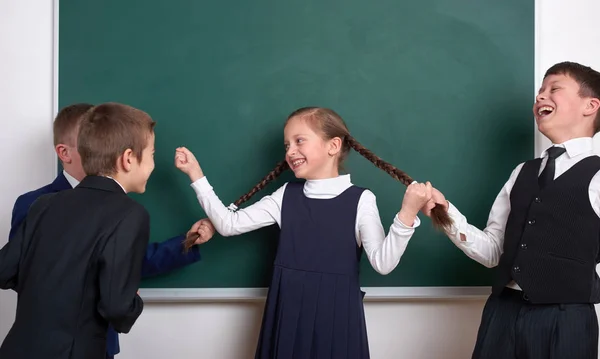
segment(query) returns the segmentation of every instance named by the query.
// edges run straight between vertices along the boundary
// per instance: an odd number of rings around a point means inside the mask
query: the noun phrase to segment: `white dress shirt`
[[[453,243],[469,257],[483,265],[490,268],[498,265],[503,248],[505,229],[510,210],[510,193],[524,163],[520,163],[514,170],[496,198],[489,215],[486,228],[482,231],[468,223],[467,219],[450,202],[448,212],[454,223],[448,234]],[[555,160],[555,179],[561,175],[584,158],[595,155],[592,138],[587,137],[573,139],[555,146],[566,148],[566,152]],[[589,196],[591,207],[600,218],[600,171],[592,179],[589,186]],[[547,161],[547,150],[541,154],[542,160],[539,174],[543,169]],[[514,281],[507,286],[516,289],[520,289]],[[465,241],[461,240],[461,234],[465,237]]]
[[[413,227],[406,226],[395,216],[388,235],[386,236],[381,221],[374,194],[370,190],[365,190],[360,197],[357,208],[357,216],[355,226],[355,235],[358,246],[362,245],[369,261],[374,269],[381,274],[389,274],[398,264],[416,227],[420,226],[420,220],[416,217]],[[281,212],[283,197],[287,183],[270,195],[245,208],[233,211],[225,207],[213,190],[206,177],[204,177],[191,184],[202,207],[219,233],[224,236],[232,236],[248,232],[277,223],[281,228]],[[334,178],[318,180],[307,180],[304,185],[303,192],[308,198],[328,199],[336,197],[352,185],[349,175],[342,175]]]
[[[79,184],[79,181],[72,176],[67,172],[64,170],[63,169],[63,174],[73,189],[74,188]]]

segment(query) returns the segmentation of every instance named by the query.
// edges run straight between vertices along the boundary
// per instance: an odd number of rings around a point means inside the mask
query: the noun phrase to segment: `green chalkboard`
[[[174,148],[185,145],[195,152],[218,195],[228,205],[262,178],[283,155],[283,124],[288,113],[301,106],[327,106],[340,113],[359,142],[419,180],[431,180],[476,226],[484,227],[492,202],[514,166],[532,156],[534,138],[531,109],[534,86],[534,0],[432,0],[410,1],[310,0],[298,1],[136,0],[59,1],[59,107],[75,102],[121,102],[146,110],[156,121],[156,168],[144,195],[135,197],[151,212],[152,241],[161,241],[182,232],[204,215],[186,178],[173,167]],[[250,288],[267,286],[277,244],[278,228],[272,227],[237,237],[225,238],[218,236],[202,247],[202,262],[144,282],[144,287],[169,288]],[[447,238],[434,231],[428,218],[421,223],[397,269],[387,276],[377,275],[363,255],[361,277],[362,286],[489,286],[492,272],[464,256]],[[375,193],[386,232],[400,206],[405,188],[354,152],[346,165],[354,183],[369,188]],[[264,191],[266,195],[293,177],[288,173]]]

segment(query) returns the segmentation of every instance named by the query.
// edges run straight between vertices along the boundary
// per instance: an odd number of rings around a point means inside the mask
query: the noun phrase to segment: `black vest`
[[[600,280],[596,272],[596,265],[599,261],[600,249],[600,219],[591,206],[589,196],[589,185],[593,177],[600,169],[600,156],[591,156],[580,161],[542,190],[538,186],[538,176],[541,162],[539,158],[525,163],[520,172],[510,195],[511,210],[506,226],[503,251],[496,273],[496,277],[493,287],[493,294],[499,294],[512,278],[522,289],[532,303],[600,303]]]

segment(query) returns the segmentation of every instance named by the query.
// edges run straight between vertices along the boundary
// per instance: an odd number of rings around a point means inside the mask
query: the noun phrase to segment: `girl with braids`
[[[225,207],[213,190],[193,154],[185,148],[177,148],[175,158],[176,166],[190,177],[199,202],[219,233],[224,236],[233,236],[275,224],[282,228],[255,358],[370,358],[362,299],[364,295],[359,286],[359,260],[363,250],[374,269],[381,274],[388,274],[397,266],[415,229],[419,225],[418,212],[432,197],[432,185],[415,183],[404,173],[383,161],[360,145],[350,134],[343,120],[333,110],[312,107],[297,110],[288,117],[284,130],[285,159],[252,190],[237,201],[231,210]],[[352,185],[349,175],[339,175],[339,169],[352,148],[397,179],[408,185],[399,213],[395,216],[387,237],[381,222],[374,194],[370,190]],[[281,188],[252,205],[236,211],[237,207],[289,168],[304,182],[284,184]]]

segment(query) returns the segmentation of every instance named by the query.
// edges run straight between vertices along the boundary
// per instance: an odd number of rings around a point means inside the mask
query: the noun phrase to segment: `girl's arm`
[[[281,226],[281,206],[286,185],[285,184],[272,194],[264,197],[259,201],[245,208],[235,212],[224,206],[205,176],[193,182],[191,186],[195,191],[200,204],[218,232],[223,236],[233,236],[248,232],[277,223]]]
[[[218,232],[223,236],[231,236],[240,234],[277,223],[280,225],[281,207],[285,185],[280,188],[274,193],[261,199],[260,201],[244,209],[237,211],[233,211],[225,207],[214,191],[205,176],[197,160],[191,151],[184,147],[176,148],[175,161],[175,166],[190,177],[193,188],[202,207]]]
[[[379,273],[385,275],[391,272],[398,264],[416,228],[421,224],[417,216],[419,210],[431,197],[431,185],[414,183],[409,186],[405,194],[401,211],[395,216],[387,237],[385,233],[381,221],[375,195],[369,190],[364,191],[358,203],[357,224],[357,236],[363,247],[367,257],[373,268]]]

